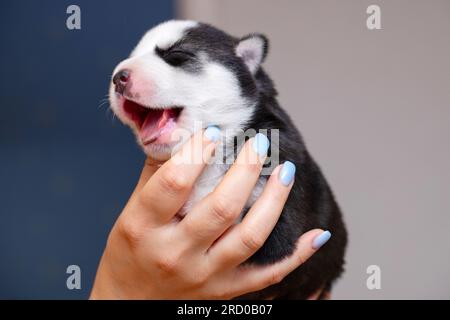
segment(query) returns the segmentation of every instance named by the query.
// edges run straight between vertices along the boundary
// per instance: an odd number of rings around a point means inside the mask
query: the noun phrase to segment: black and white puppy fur
[[[321,289],[329,291],[333,282],[342,274],[347,236],[339,208],[327,183],[318,166],[307,151],[300,134],[287,114],[278,104],[276,99],[277,93],[271,80],[261,67],[268,50],[268,40],[264,35],[254,34],[238,39],[210,25],[191,21],[180,21],[174,20],[160,24],[147,32],[128,58],[120,63],[114,70],[110,90],[110,106],[119,119],[133,129],[139,144],[147,155],[157,160],[167,160],[181,143],[172,139],[173,131],[181,128],[193,133],[195,129],[195,123],[201,122],[203,127],[216,124],[226,136],[222,139],[223,145],[232,144],[237,136],[248,129],[269,129],[267,134],[270,140],[271,129],[279,129],[279,162],[292,161],[297,167],[295,182],[279,221],[266,242],[247,262],[261,265],[273,263],[291,254],[299,237],[308,230],[318,228],[331,231],[333,238],[308,260],[279,283],[261,291],[245,295],[241,298],[253,298],[304,299]],[[230,166],[230,161],[209,164],[197,182],[191,195],[180,215],[185,214],[194,203],[204,197],[214,189]],[[262,191],[268,176],[262,174],[242,214],[243,216]],[[231,154],[224,152],[225,157],[235,157],[235,151]]]

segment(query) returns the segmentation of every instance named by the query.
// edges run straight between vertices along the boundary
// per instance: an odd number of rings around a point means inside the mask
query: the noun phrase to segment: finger
[[[147,210],[146,215],[148,211],[152,213],[150,219],[156,223],[164,223],[172,219],[186,201],[193,186],[206,164],[212,158],[216,146],[219,141],[220,135],[220,130],[216,127],[209,127],[204,131],[200,131],[195,134],[182,146],[180,150],[161,166],[146,183],[140,192],[140,196]]]
[[[262,167],[269,145],[267,137],[258,133],[255,137],[246,142],[233,165],[213,192],[200,202],[195,205],[187,216],[180,222],[179,226],[188,236],[188,238],[202,245],[206,250],[239,216],[259,177]]]
[[[264,243],[267,239],[275,226],[279,218],[294,182],[295,170],[295,166],[290,162],[285,162],[282,166],[278,166],[273,172],[266,185],[263,192],[246,215],[241,223],[237,225],[212,246],[208,253],[213,263],[217,266],[224,268],[241,264],[257,251]]]
[[[233,282],[233,286],[229,289],[233,291],[234,296],[238,296],[245,293],[257,291],[282,281],[284,277],[294,270],[306,261],[329,239],[331,235],[329,231],[325,231],[318,229],[314,229],[302,235],[297,243],[297,247],[292,255],[270,266],[257,266],[245,265],[238,267],[236,276]]]
[[[142,190],[143,186],[147,183],[151,176],[161,167],[163,163],[152,159],[149,157],[147,157],[144,163],[143,169],[142,170],[137,184],[134,191],[134,194],[138,193]]]

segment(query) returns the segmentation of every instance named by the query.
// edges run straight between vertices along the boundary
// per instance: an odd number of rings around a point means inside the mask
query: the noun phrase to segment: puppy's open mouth
[[[126,114],[135,124],[139,131],[139,135],[142,143],[146,145],[150,144],[158,140],[161,136],[170,134],[171,131],[175,128],[177,119],[182,111],[182,107],[163,108],[157,109],[143,106],[133,101],[126,99],[124,102],[123,107]]]

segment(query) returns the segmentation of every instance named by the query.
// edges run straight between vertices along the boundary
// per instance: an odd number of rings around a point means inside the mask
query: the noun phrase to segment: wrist
[[[113,300],[126,299],[126,297],[120,292],[119,287],[115,282],[116,280],[112,275],[107,265],[104,260],[104,257],[102,257],[97,272],[93,286],[91,292],[89,299],[92,300]]]

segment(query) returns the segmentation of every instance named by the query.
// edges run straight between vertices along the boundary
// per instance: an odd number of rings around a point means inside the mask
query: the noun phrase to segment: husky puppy
[[[181,128],[193,134],[196,124],[218,126],[225,135],[222,141],[224,146],[230,146],[243,132],[264,130],[270,140],[276,129],[278,141],[271,140],[272,153],[276,146],[279,164],[289,160],[297,166],[295,182],[279,221],[264,245],[247,262],[261,265],[273,263],[291,254],[299,237],[305,232],[314,228],[330,230],[333,236],[316,254],[285,278],[282,282],[255,293],[247,294],[242,298],[258,298],[303,299],[321,289],[328,291],[334,281],[342,273],[347,236],[339,208],[327,183],[318,166],[308,152],[300,134],[289,117],[276,100],[277,93],[271,80],[261,67],[268,51],[268,39],[262,34],[251,34],[242,38],[235,38],[210,25],[191,21],[168,21],[153,28],[146,33],[127,59],[118,64],[113,73],[110,89],[110,104],[113,111],[123,123],[131,127],[139,144],[147,155],[157,160],[167,160],[181,142],[173,140],[173,133]],[[209,164],[200,178],[180,215],[188,212],[191,205],[211,192],[220,181],[230,166],[231,161]],[[246,213],[263,189],[268,176],[262,174],[242,215]],[[228,149],[223,154],[223,160],[232,160],[236,154]]]

